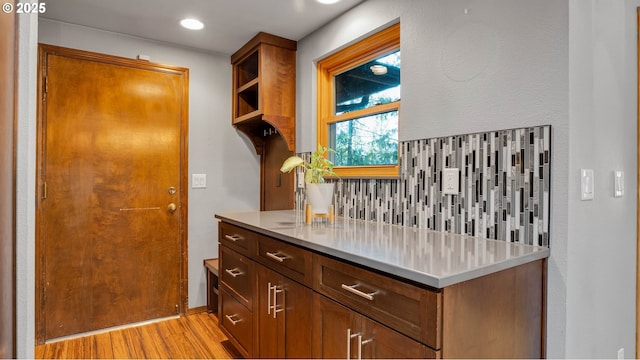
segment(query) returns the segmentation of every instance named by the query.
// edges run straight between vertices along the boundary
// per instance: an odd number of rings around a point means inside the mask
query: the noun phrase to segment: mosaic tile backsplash
[[[515,129],[400,142],[400,173],[398,179],[346,179],[330,180],[336,183],[334,199],[336,215],[353,218],[469,235],[549,247],[550,176],[550,162],[551,126],[541,126],[529,128]],[[443,168],[459,168],[460,187],[457,195],[445,195],[442,191],[442,172]],[[302,209],[306,201],[304,189],[297,189],[295,195],[296,209]],[[308,160],[311,153],[298,154]]]

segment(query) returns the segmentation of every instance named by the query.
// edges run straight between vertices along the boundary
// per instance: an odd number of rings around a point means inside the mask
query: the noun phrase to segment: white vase
[[[327,214],[330,212],[329,208],[332,203],[332,201],[334,190],[334,183],[325,183],[313,184],[310,183],[306,184],[307,194],[307,200],[311,207],[313,214]]]

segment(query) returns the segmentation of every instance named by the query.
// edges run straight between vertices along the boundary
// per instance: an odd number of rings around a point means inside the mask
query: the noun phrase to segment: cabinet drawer
[[[293,245],[266,237],[260,236],[257,243],[256,258],[259,262],[272,269],[292,279],[308,286],[311,286],[312,278],[312,254],[308,251]]]
[[[245,229],[223,222],[219,222],[219,243],[235,250],[244,255],[249,255],[258,235],[255,233]]]
[[[355,310],[437,350],[440,346],[441,338],[441,293],[422,288],[355,266],[320,255],[313,254],[314,272],[313,289]]]
[[[244,357],[251,357],[253,353],[253,317],[250,311],[227,292],[223,287],[220,292],[221,310],[219,321],[222,329],[227,333],[234,344]]]
[[[219,253],[220,262],[219,273],[219,278],[222,285],[226,287],[228,292],[232,294],[239,301],[248,308],[252,309],[255,276],[254,263],[246,257],[224,246],[219,246]]]

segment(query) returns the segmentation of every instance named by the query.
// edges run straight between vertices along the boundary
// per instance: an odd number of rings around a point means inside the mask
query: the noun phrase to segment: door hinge
[[[175,311],[176,315],[179,315],[179,306],[177,305],[175,305]]]
[[[47,187],[47,183],[45,182],[43,183],[42,192],[42,199],[46,199],[47,197],[48,190]]]

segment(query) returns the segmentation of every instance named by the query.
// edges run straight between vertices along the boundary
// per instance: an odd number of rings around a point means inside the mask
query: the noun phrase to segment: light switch
[[[192,174],[192,188],[206,188],[206,174]]]
[[[586,200],[592,200],[594,197],[594,171],[591,169],[581,169],[581,200],[585,201]]]
[[[622,197],[624,194],[624,172],[622,171],[614,171],[614,197]]]
[[[459,192],[459,168],[444,168],[442,176],[442,188],[443,194],[452,195],[457,195]]]

